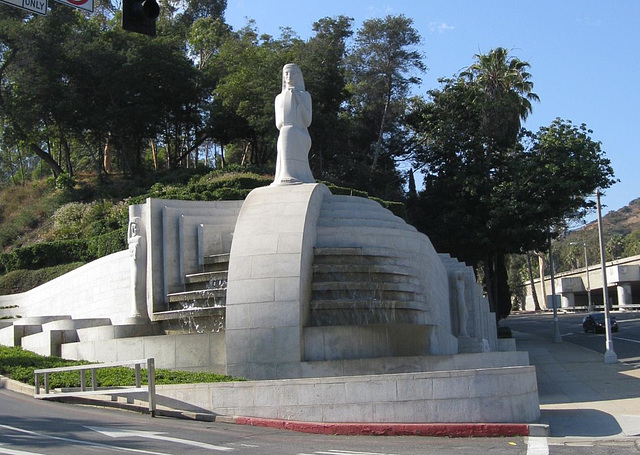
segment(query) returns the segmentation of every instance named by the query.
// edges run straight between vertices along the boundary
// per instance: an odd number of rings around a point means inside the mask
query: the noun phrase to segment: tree
[[[623,252],[625,248],[624,236],[620,234],[615,234],[606,242],[605,249],[609,260],[614,260],[622,257]]]
[[[356,160],[366,163],[370,168],[367,173],[364,167],[356,168],[368,182],[366,190],[382,196],[392,196],[394,186],[398,188],[402,181],[395,167],[396,159],[404,157],[406,153],[403,140],[406,135],[403,122],[407,106],[407,97],[410,87],[421,81],[417,75],[426,70],[421,54],[416,48],[421,42],[421,37],[413,27],[412,19],[399,15],[365,21],[357,33],[354,46],[349,57],[350,87],[353,95],[349,105],[354,122],[351,127],[352,141],[351,148],[357,151]]]
[[[310,163],[314,176],[319,179],[341,179],[344,175],[342,164],[342,145],[346,143],[347,131],[344,113],[344,106],[348,99],[349,94],[346,88],[346,71],[347,39],[352,35],[351,24],[353,19],[343,16],[332,18],[324,17],[312,25],[315,35],[297,49],[295,58],[303,72],[307,91],[311,92],[313,105],[313,124],[309,131],[312,139],[312,147],[310,153]]]
[[[420,194],[415,218],[419,228],[428,235],[439,250],[449,252],[476,267],[482,266],[491,307],[501,319],[509,314],[511,303],[505,261],[506,254],[546,249],[550,226],[562,224],[566,217],[579,216],[593,205],[587,198],[597,188],[606,188],[615,182],[609,160],[605,158],[599,144],[590,138],[591,131],[584,126],[576,127],[571,122],[557,119],[548,127],[543,127],[536,133],[523,132],[516,143],[509,147],[499,145],[493,134],[496,129],[488,124],[486,114],[487,94],[481,86],[465,78],[442,80],[443,88],[429,92],[430,100],[417,107],[411,119],[416,133],[423,138],[423,147],[415,156],[417,165],[422,166],[425,174],[425,189]]]
[[[539,97],[533,91],[533,84],[530,80],[531,76],[528,72],[529,64],[509,55],[505,48],[499,47],[486,54],[475,54],[476,61],[463,72],[460,76],[479,86],[485,96],[480,99],[483,104],[483,126],[489,136],[498,146],[511,147],[516,143],[521,125],[521,121],[526,119],[532,111],[532,101],[539,101]]]
[[[636,255],[640,254],[640,229],[636,229],[624,237],[624,256],[627,257]]]
[[[222,119],[239,118],[244,128],[234,130],[236,134],[228,139],[230,142],[243,143],[243,162],[259,165],[263,165],[273,160],[275,156],[277,133],[274,123],[274,100],[281,87],[281,75],[283,66],[294,58],[294,49],[302,42],[289,31],[285,30],[279,40],[274,40],[270,35],[259,35],[252,20],[248,25],[237,33],[230,36],[222,45],[219,51],[210,61],[208,72],[218,81],[213,92],[213,103],[228,112]]]

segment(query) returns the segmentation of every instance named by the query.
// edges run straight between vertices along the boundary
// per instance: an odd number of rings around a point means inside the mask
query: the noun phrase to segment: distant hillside
[[[609,235],[613,235],[617,234],[625,236],[638,229],[640,229],[640,197],[633,200],[626,206],[616,211],[609,211],[603,218],[603,230]],[[597,230],[597,221],[593,221],[585,226],[583,229],[588,230]]]
[[[634,256],[640,254],[640,197],[633,200],[626,206],[618,210],[612,211],[603,216],[603,238],[605,246],[605,259],[608,261],[616,258]],[[563,237],[554,242],[554,255],[556,262],[556,271],[561,272],[584,266],[584,245],[586,244],[589,263],[594,264],[600,263],[600,247],[597,220],[568,233]]]

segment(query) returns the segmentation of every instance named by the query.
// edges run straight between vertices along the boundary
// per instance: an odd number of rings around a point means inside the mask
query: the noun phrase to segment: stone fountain
[[[95,265],[73,276],[75,284],[82,273],[109,277],[112,293],[95,290],[80,306],[68,288],[43,301],[42,296],[65,286],[64,276],[45,291],[38,289],[17,297],[0,297],[0,304],[17,304],[31,318],[60,313],[61,318],[111,318],[112,327],[79,327],[73,342],[58,345],[64,357],[108,361],[154,357],[158,367],[214,371],[250,379],[244,382],[158,387],[160,395],[196,410],[207,410],[221,414],[327,422],[533,422],[540,417],[535,371],[526,352],[516,352],[514,340],[497,340],[495,319],[470,267],[447,255],[437,253],[428,238],[376,202],[360,197],[333,195],[325,185],[315,183],[308,162],[311,101],[298,66],[291,64],[284,66],[282,91],[275,100],[276,125],[280,131],[275,179],[272,185],[253,190],[245,201],[194,202],[151,199],[130,208],[129,250],[112,256],[108,270]],[[28,343],[38,324],[0,329],[0,344]]]

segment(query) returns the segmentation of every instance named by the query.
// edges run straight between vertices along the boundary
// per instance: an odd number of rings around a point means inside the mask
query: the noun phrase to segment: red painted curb
[[[409,435],[420,436],[455,437],[494,437],[529,436],[529,425],[525,424],[493,423],[323,423],[292,421],[249,417],[235,417],[236,424],[275,428],[306,433],[334,435],[346,435],[350,436],[363,435],[386,436],[405,436]]]

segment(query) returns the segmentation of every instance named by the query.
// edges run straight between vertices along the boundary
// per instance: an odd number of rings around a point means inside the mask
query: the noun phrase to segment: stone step
[[[225,271],[228,270],[230,254],[228,253],[221,254],[217,254],[203,257],[202,260],[203,268],[205,272]]]
[[[185,291],[192,291],[210,289],[218,290],[227,288],[227,283],[228,271],[215,271],[211,272],[207,272],[185,275]]]
[[[149,324],[120,324],[122,325],[117,325],[90,327],[78,329],[76,331],[80,342],[97,341],[101,341],[124,338],[128,338],[144,336],[150,336],[155,335],[155,329],[153,325]]]
[[[485,343],[477,338],[473,337],[458,337],[458,349],[459,353],[478,353],[483,352],[488,349],[485,347]]]
[[[316,290],[312,291],[312,300],[337,299],[348,301],[369,300],[391,301],[389,300],[408,301],[417,300],[419,293],[410,291],[400,290],[389,290],[381,288],[366,287],[362,286],[359,288],[352,288]]]
[[[311,302],[310,326],[332,326],[384,324],[427,324],[429,315],[424,309],[426,304],[416,301],[396,301],[392,300],[378,301],[365,299],[361,300],[346,301],[342,299],[336,300],[317,300]]]
[[[168,302],[171,303],[207,302],[207,305],[196,305],[199,306],[215,306],[217,302],[224,301],[226,298],[226,289],[206,289],[202,290],[172,293],[167,295]],[[220,304],[224,306],[224,303]]]
[[[154,312],[154,320],[158,321],[181,320],[188,318],[213,317],[224,317],[225,313],[225,307],[197,307],[185,309],[171,310],[159,312]]]
[[[13,323],[16,325],[41,325],[50,322],[60,320],[70,320],[72,316],[68,315],[51,315],[49,316],[36,316],[21,318]]]
[[[418,293],[422,290],[421,286],[408,283],[380,282],[378,281],[353,281],[342,280],[338,281],[312,282],[312,292],[323,291],[400,291],[410,293]]]
[[[415,235],[418,233],[415,227],[407,224],[403,225],[396,225],[392,227],[371,225],[372,226],[360,225],[344,225],[325,226],[317,226],[317,246],[322,247],[329,245],[336,245],[337,240],[341,240],[348,243],[343,246],[352,245],[356,239],[362,244],[362,240],[369,240],[369,243],[365,243],[365,246],[373,247],[383,245],[399,245],[402,240],[411,245],[415,244]]]
[[[65,319],[49,322],[42,325],[42,331],[59,330],[75,330],[89,327],[108,326],[112,324],[110,318],[87,318],[83,319]]]
[[[370,281],[376,282],[420,284],[419,278],[412,274],[408,267],[397,265],[392,266],[388,265],[372,265],[350,264],[314,264],[313,271],[313,278],[314,282],[350,281],[359,281],[363,282]]]
[[[348,218],[325,217],[321,217],[318,221],[318,227],[374,227],[395,229],[408,230],[416,230],[411,226],[406,224],[399,218],[396,220],[392,220],[373,218],[364,218],[360,217],[347,219]]]
[[[4,320],[0,320],[0,329],[11,326],[13,325],[13,321],[15,321],[15,319],[2,319]]]
[[[203,257],[203,262],[206,264],[229,263],[230,253],[224,253],[222,254],[217,254]]]
[[[414,300],[379,300],[357,299],[346,301],[343,299],[326,299],[322,300],[311,300],[311,310],[342,310],[346,309],[357,310],[382,309],[391,309],[400,310],[404,309],[413,310],[426,311],[426,303]]]
[[[405,221],[395,215],[390,211],[379,206],[367,206],[348,204],[323,204],[320,211],[320,218],[338,218],[344,220],[354,218],[386,220],[403,222]]]
[[[361,265],[365,266],[384,265],[406,269],[413,269],[415,265],[415,261],[409,253],[400,251],[383,248],[377,248],[325,247],[316,247],[314,250],[314,265],[327,265],[342,266]]]
[[[332,195],[329,197],[324,199],[323,203],[323,207],[328,206],[342,206],[346,205],[356,207],[374,207],[380,209],[385,209],[378,202],[370,199],[356,196],[344,195]]]

